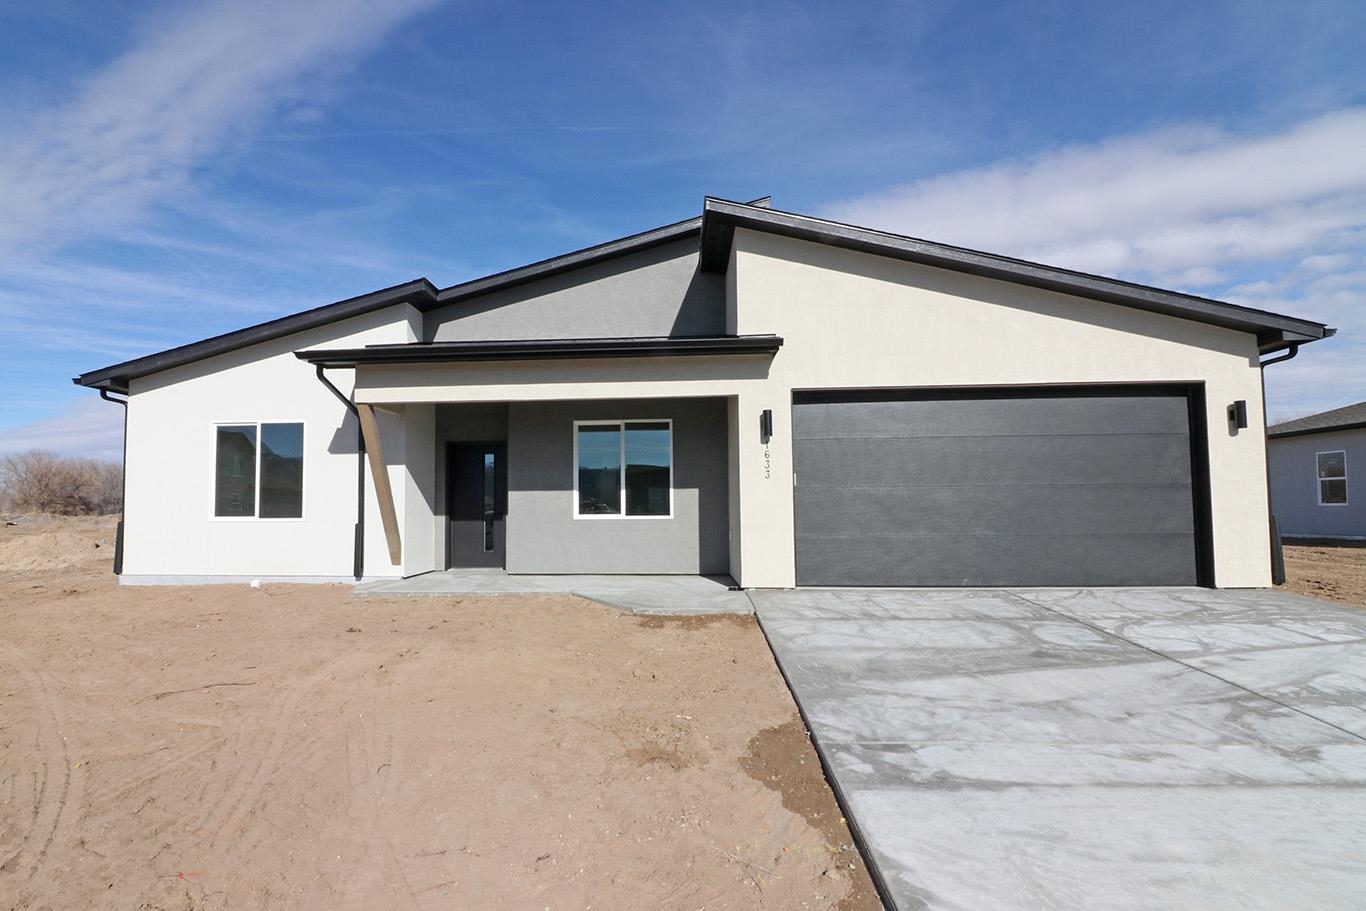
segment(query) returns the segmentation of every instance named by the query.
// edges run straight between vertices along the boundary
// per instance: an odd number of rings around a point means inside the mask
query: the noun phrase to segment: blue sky
[[[479,4],[427,0],[170,3],[0,2],[0,450],[43,446],[70,453],[118,456],[118,410],[68,382],[76,373],[424,275],[442,286],[697,214],[704,194],[741,199],[773,194],[775,206],[1122,277],[1327,321],[1342,333],[1266,373],[1273,420],[1366,399],[1366,36],[1366,5],[1359,2],[1024,2]]]

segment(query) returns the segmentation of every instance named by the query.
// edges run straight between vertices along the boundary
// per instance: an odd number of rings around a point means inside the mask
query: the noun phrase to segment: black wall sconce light
[[[1227,410],[1229,423],[1236,429],[1244,429],[1248,427],[1247,404],[1245,400],[1238,400],[1228,406]]]
[[[760,419],[760,424],[761,442],[767,444],[771,439],[773,435],[773,413],[771,409],[765,409],[761,412]]]

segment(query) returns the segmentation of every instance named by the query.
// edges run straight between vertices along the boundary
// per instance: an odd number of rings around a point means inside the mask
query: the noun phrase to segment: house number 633
[[[764,478],[767,479],[771,478],[772,467],[771,460],[771,450],[766,446],[763,451],[764,467]]]

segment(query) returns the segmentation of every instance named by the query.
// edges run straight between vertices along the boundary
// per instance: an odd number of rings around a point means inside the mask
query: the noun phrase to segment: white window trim
[[[210,475],[208,512],[210,521],[231,523],[252,522],[283,523],[305,521],[307,514],[307,483],[308,479],[307,462],[307,422],[298,418],[230,421],[219,421],[211,423],[209,430],[209,462],[211,469]],[[299,424],[303,430],[305,463],[301,480],[301,515],[297,517],[263,517],[259,515],[260,503],[261,455],[261,428],[262,424]],[[220,516],[216,514],[217,456],[217,434],[219,428],[230,426],[254,426],[256,430],[256,446],[254,516]]]
[[[670,418],[625,418],[619,419],[573,421],[572,489],[572,514],[575,520],[604,521],[614,521],[669,520],[674,518],[674,468],[673,423]],[[669,443],[668,455],[669,463],[669,512],[665,515],[626,515],[626,488],[625,425],[630,423],[662,423],[668,425]],[[620,453],[621,475],[619,485],[621,512],[616,514],[582,514],[579,510],[579,430],[580,426],[617,426],[621,432]]]
[[[1328,507],[1345,507],[1349,505],[1350,497],[1350,492],[1347,482],[1347,459],[1345,450],[1330,450],[1315,453],[1315,471],[1316,495],[1319,506]],[[1343,473],[1339,476],[1323,477],[1319,475],[1319,457],[1323,455],[1334,455],[1342,454]],[[1344,484],[1344,500],[1339,503],[1324,503],[1323,498],[1323,489],[1322,482],[1328,480],[1342,480]]]

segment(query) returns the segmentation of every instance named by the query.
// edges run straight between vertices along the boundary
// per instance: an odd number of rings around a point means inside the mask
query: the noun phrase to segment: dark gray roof
[[[703,215],[443,289],[423,278],[86,373],[73,379],[76,384],[127,394],[130,380],[405,302],[424,312],[438,307],[689,237],[700,236],[702,269],[723,272],[728,266],[730,245],[736,227],[749,228],[1064,292],[1256,333],[1263,353],[1329,336],[1335,331],[1318,323],[1086,274],[769,209],[767,198],[745,203],[706,198]]]
[[[741,227],[1066,293],[1257,334],[1262,354],[1333,335],[1336,331],[1318,323],[1195,296],[973,250],[839,223],[822,219],[707,197],[704,203],[701,267],[704,271],[727,272],[735,227]]]
[[[1269,437],[1285,437],[1366,427],[1366,402],[1359,403],[1280,423],[1268,428],[1267,433]]]

